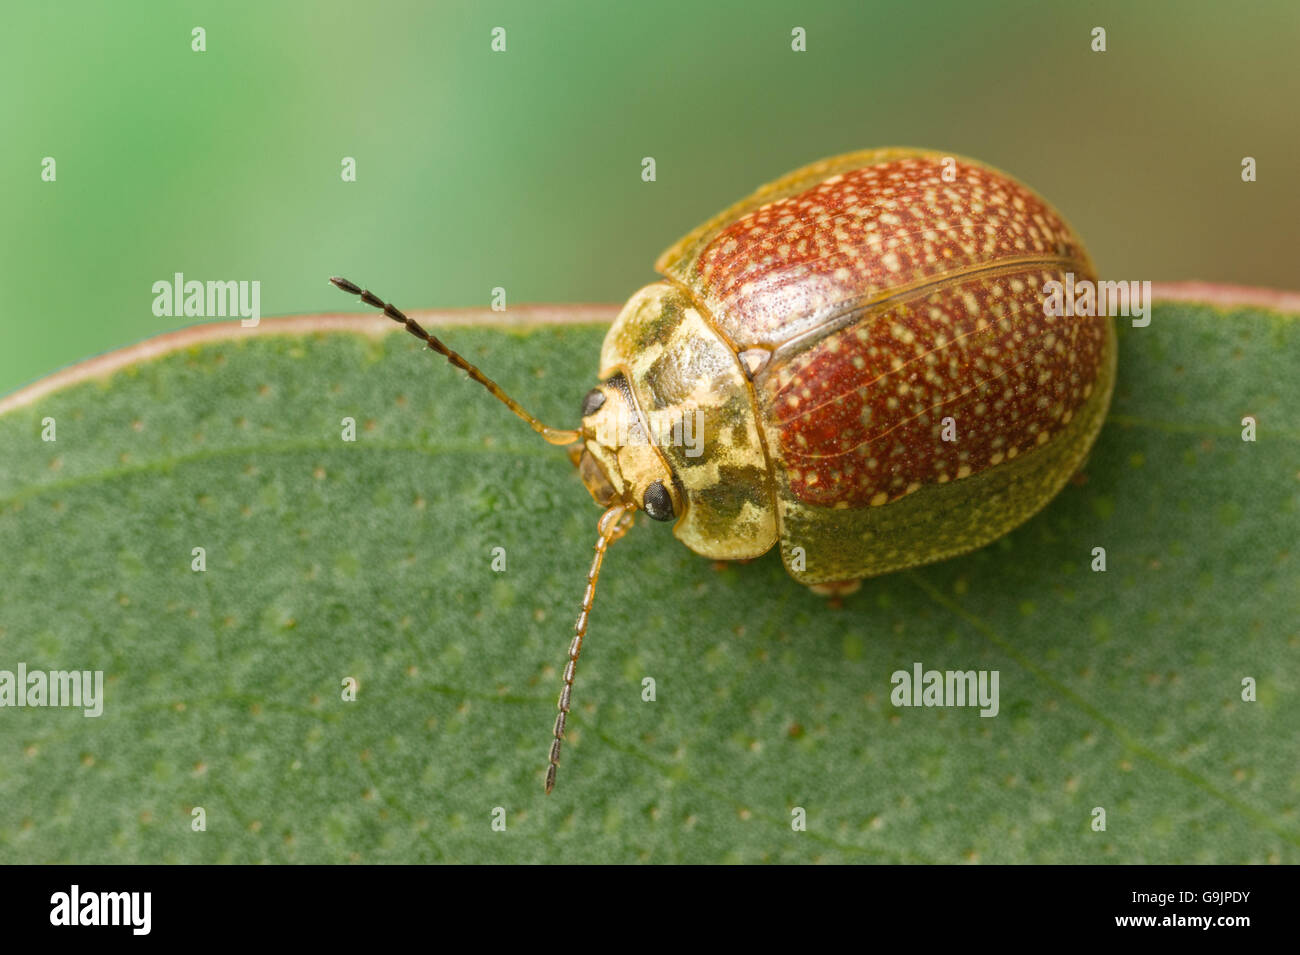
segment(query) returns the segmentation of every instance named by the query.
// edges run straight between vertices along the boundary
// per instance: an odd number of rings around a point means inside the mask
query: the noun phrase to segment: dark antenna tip
[[[581,439],[580,431],[551,428],[544,424],[526,411],[494,382],[460,355],[449,348],[390,303],[386,302],[371,292],[342,277],[335,276],[330,278],[330,282],[342,291],[359,296],[362,302],[379,310],[386,316],[404,327],[409,333],[423,341],[432,350],[443,356],[454,366],[464,371],[510,409],[515,414],[526,422],[551,445],[569,445]]]

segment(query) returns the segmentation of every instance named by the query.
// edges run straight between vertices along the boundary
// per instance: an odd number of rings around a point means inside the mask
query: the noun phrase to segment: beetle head
[[[616,503],[645,511],[654,520],[671,521],[682,513],[684,502],[672,472],[653,442],[622,373],[612,376],[586,394],[582,404],[581,451],[576,457],[580,476],[597,503],[606,508]]]

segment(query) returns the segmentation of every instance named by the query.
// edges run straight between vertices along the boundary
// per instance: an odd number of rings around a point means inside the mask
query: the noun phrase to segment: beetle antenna
[[[524,420],[549,443],[556,445],[567,445],[581,439],[579,431],[558,429],[547,426],[525,410],[496,384],[471,363],[430,334],[421,326],[390,303],[386,302],[371,292],[342,277],[331,277],[331,283],[345,292],[358,296],[365,303],[383,312],[386,316],[404,326],[408,332],[426,343],[429,348],[442,355],[454,366],[466,372],[519,417]]]
[[[634,511],[626,504],[616,503],[604,512],[598,523],[598,539],[595,545],[595,555],[589,573],[579,615],[575,624],[575,635],[569,648],[568,661],[564,672],[562,689],[557,704],[558,712],[553,731],[554,738],[551,745],[544,789],[549,794],[554,787],[560,752],[569,710],[576,666],[586,633],[597,581],[608,544],[619,538],[632,526],[631,521]]]

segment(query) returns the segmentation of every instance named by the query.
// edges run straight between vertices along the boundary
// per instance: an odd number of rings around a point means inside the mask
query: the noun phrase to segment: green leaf
[[[1296,732],[1300,430],[1300,325],[1278,311],[1161,305],[1143,330],[1121,320],[1120,379],[1111,417],[1083,473],[1040,515],[990,547],[938,565],[869,581],[837,610],[787,577],[776,555],[719,570],[676,543],[668,528],[643,521],[610,549],[575,690],[575,707],[556,792],[545,797],[542,780],[561,669],[595,536],[596,509],[564,455],[406,335],[339,331],[246,335],[236,329],[96,377],[16,396],[0,419],[0,669],[102,669],[106,682],[102,717],[67,708],[0,708],[0,862],[456,861],[1300,862],[1300,733]],[[570,425],[595,370],[601,327],[552,323],[527,330],[460,326],[444,336],[551,424]],[[892,673],[925,669],[999,671],[1000,711],[993,719],[972,708],[897,708],[890,703]],[[1258,441],[1241,440],[1245,415],[1258,419]],[[206,548],[206,572],[191,570],[192,548]],[[1093,547],[1106,548],[1106,572],[1091,570]],[[359,682],[356,702],[341,699],[345,676]],[[357,441],[340,440],[346,416],[357,420]],[[204,808],[207,831],[191,831],[192,808]],[[56,419],[57,441],[40,440],[45,417]],[[494,547],[506,548],[506,571],[491,570]],[[807,832],[792,830],[794,808],[807,810]],[[641,701],[643,678],[656,680],[656,701]],[[1242,701],[1245,677],[1257,681],[1257,702]],[[1093,807],[1106,810],[1106,831],[1092,831]]]

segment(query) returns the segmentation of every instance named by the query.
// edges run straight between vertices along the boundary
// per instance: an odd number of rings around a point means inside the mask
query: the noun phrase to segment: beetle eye
[[[606,399],[603,391],[598,388],[594,388],[584,397],[581,408],[581,417],[585,418],[599,410],[603,405]]]
[[[671,521],[674,517],[674,512],[671,497],[661,481],[654,481],[646,489],[643,496],[643,507],[648,516],[657,521]]]

